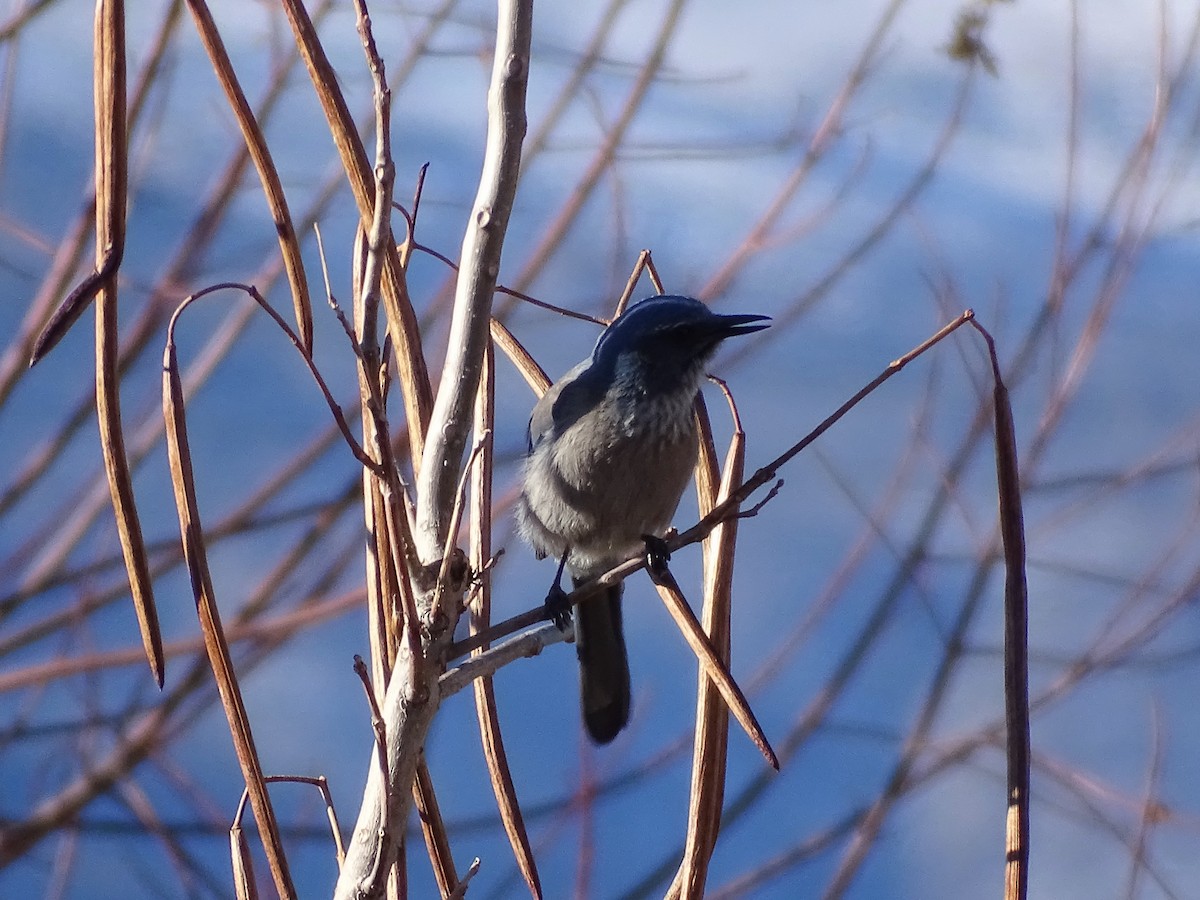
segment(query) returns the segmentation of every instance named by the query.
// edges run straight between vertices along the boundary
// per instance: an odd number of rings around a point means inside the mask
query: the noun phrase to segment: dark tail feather
[[[596,743],[605,744],[613,740],[628,721],[630,712],[630,674],[622,627],[621,584],[607,589],[605,595],[585,601],[575,609],[577,655],[580,662],[582,713],[589,734]]]

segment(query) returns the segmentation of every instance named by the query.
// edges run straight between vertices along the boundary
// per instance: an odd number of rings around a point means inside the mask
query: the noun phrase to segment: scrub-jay
[[[699,446],[693,407],[705,366],[723,339],[767,328],[765,315],[718,315],[698,300],[677,296],[657,296],[633,305],[601,334],[591,354],[548,389],[533,409],[528,430],[528,456],[517,514],[520,530],[539,556],[564,560],[576,587],[647,548],[647,540],[664,535],[695,466]],[[629,720],[630,676],[622,629],[621,584],[579,605],[575,612],[575,638],[581,673],[582,713],[588,732],[596,743],[609,743]]]

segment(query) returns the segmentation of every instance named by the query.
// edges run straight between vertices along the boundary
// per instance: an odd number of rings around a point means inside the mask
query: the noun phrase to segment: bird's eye
[[[659,338],[674,345],[684,345],[692,342],[695,336],[694,329],[686,325],[677,325],[666,328],[662,331]]]

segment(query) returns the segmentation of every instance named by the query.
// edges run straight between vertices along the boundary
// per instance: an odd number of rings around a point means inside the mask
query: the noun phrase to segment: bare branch
[[[447,357],[418,476],[415,540],[418,553],[427,565],[437,561],[448,538],[479,379],[489,335],[491,301],[499,270],[501,248],[515,196],[525,124],[524,106],[532,27],[532,3],[527,0],[502,0],[499,6],[496,46],[489,100],[488,138],[478,194],[464,240]],[[429,726],[442,698],[438,678],[442,658],[461,606],[462,567],[450,567],[436,585],[453,613],[444,628],[423,634],[420,648],[408,642],[400,646],[381,709],[386,723],[388,769],[386,779],[372,766],[354,833],[334,894],[338,899],[381,897],[409,807],[408,798]],[[433,589],[428,573],[412,572],[421,581],[423,612],[430,612]]]
[[[483,364],[484,347],[488,341],[492,300],[499,272],[502,246],[515,197],[520,168],[521,145],[526,131],[525,98],[530,60],[532,4],[526,0],[501,0],[489,103],[489,126],[483,171],[463,243],[446,359],[433,411],[418,482],[416,535],[419,552],[427,563],[435,561],[445,541],[471,423],[471,413]]]

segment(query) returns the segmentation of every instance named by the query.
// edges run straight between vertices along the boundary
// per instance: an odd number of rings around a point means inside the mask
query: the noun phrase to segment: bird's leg
[[[646,566],[648,571],[655,580],[661,579],[668,570],[668,563],[670,559],[670,553],[667,542],[663,538],[647,534],[642,536],[645,545],[646,555]]]
[[[569,551],[567,547],[561,557],[554,582],[549,590],[544,602],[544,615],[546,620],[551,621],[564,633],[571,625],[571,609],[568,599],[568,595],[562,587],[561,581]]]

